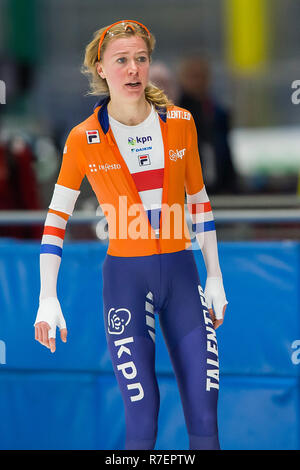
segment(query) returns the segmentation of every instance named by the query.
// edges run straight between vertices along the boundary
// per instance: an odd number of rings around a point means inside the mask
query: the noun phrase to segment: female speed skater
[[[41,246],[40,263],[41,286],[38,311],[35,323],[35,339],[54,352],[57,325],[60,330],[62,342],[67,340],[67,329],[58,298],[56,288],[67,221],[73,212],[83,178],[87,177],[107,218],[109,235],[109,244],[102,270],[103,278],[103,310],[107,342],[114,370],[124,402],[126,426],[125,449],[155,449],[159,404],[159,391],[155,371],[155,320],[159,319],[160,325],[170,356],[179,388],[189,439],[189,449],[220,449],[217,419],[217,405],[219,385],[219,365],[216,329],[222,324],[227,303],[219,261],[216,232],[212,210],[203,179],[197,143],[197,135],[193,117],[190,112],[173,104],[162,91],[149,82],[149,68],[156,39],[146,26],[134,20],[122,20],[97,31],[85,50],[84,71],[90,77],[91,93],[100,97],[90,116],[71,130],[65,145],[61,167],[47,214]],[[202,252],[207,272],[204,292],[201,286],[193,254],[191,239],[185,217],[185,196],[198,245]]]

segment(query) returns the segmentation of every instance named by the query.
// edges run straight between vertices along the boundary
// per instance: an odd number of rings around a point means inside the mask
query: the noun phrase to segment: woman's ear
[[[96,68],[97,72],[102,79],[105,79],[106,78],[103,70],[102,64],[99,62],[96,63]]]

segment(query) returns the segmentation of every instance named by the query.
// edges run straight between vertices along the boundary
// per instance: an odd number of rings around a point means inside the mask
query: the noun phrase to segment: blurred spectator
[[[33,66],[20,61],[13,60],[13,59],[3,55],[0,55],[0,78],[5,82],[6,86],[6,102],[10,104],[10,106],[14,105],[16,101],[21,99],[24,97],[25,93],[29,92],[33,84],[34,72]]]
[[[34,156],[31,147],[27,141],[21,137],[15,137],[8,140],[0,141],[0,210],[41,210],[38,194],[37,183],[33,166]],[[0,225],[0,236],[20,238],[41,238],[42,230],[42,226],[32,225],[6,226]]]
[[[228,136],[230,129],[230,116],[228,111],[212,96],[211,89],[211,72],[208,60],[198,56],[185,59],[180,65],[179,74],[179,79],[181,90],[181,94],[178,101],[178,105],[190,111],[194,118],[198,134],[198,143],[200,156],[206,188],[210,194],[225,193],[236,193],[238,189],[237,175],[233,163],[230,149],[228,141]]]
[[[178,88],[175,80],[174,79],[174,75],[168,67],[162,62],[157,61],[153,62],[150,68],[150,81],[155,85],[164,91],[167,96],[171,100],[175,103],[177,99],[178,95]]]

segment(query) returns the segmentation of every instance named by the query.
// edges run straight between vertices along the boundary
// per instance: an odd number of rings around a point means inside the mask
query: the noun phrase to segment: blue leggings
[[[192,251],[186,250],[178,252],[140,257],[118,257],[107,255],[103,265],[103,285],[104,317],[107,341],[115,374],[121,391],[125,408],[126,430],[126,438],[125,449],[154,449],[156,440],[159,405],[159,391],[155,371],[155,314],[158,314],[160,325],[170,356],[176,376],[182,402],[189,438],[189,449],[219,449],[217,422],[217,406],[219,382],[218,354],[216,336],[205,302],[203,291],[200,285],[197,269]]]

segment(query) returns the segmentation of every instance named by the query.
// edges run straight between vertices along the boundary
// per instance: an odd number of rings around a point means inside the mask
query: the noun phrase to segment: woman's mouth
[[[141,82],[137,81],[135,82],[131,82],[126,84],[126,87],[133,88],[139,88],[137,87],[141,86]]]

